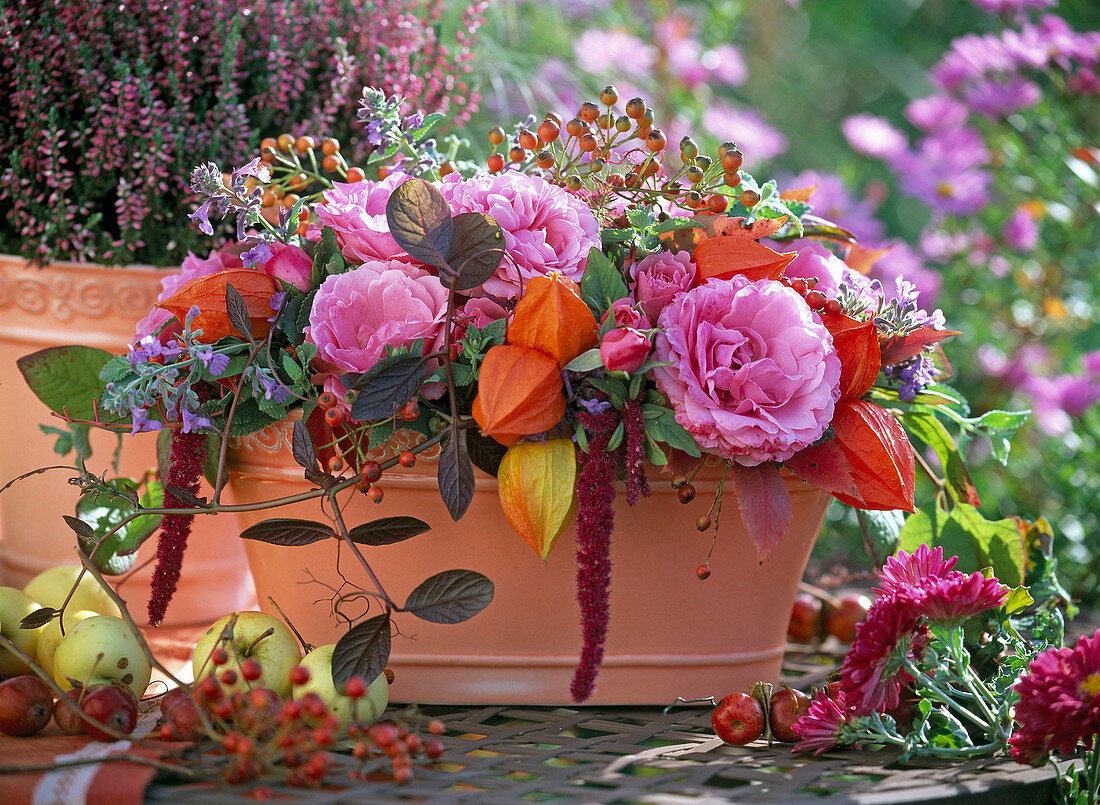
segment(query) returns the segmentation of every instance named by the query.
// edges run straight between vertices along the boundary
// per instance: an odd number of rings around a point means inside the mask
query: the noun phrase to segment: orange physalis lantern
[[[525,294],[516,306],[507,334],[507,343],[536,349],[556,360],[559,367],[563,367],[580,354],[598,344],[597,323],[593,314],[581,297],[577,283],[556,273],[548,275],[535,277],[528,280]]]
[[[503,511],[516,532],[531,546],[544,562],[557,539],[572,521],[576,507],[575,495],[576,463],[575,446],[570,439],[551,439],[544,443],[524,442],[511,447],[501,461],[497,475],[499,497]]]
[[[257,339],[265,338],[271,328],[274,312],[271,307],[271,298],[280,289],[277,281],[262,272],[252,269],[238,268],[226,270],[191,280],[178,289],[173,295],[156,306],[171,313],[183,323],[192,306],[197,306],[201,313],[192,323],[193,328],[203,330],[197,340],[203,343],[213,343],[225,337],[240,335],[230,322],[226,309],[226,288],[231,283],[244,301],[251,323],[253,336]]]
[[[558,423],[565,413],[565,401],[560,369],[557,361],[537,349],[510,344],[492,347],[486,354],[479,373],[478,392],[471,409],[482,433],[507,446],[513,445],[524,435],[544,432]]]

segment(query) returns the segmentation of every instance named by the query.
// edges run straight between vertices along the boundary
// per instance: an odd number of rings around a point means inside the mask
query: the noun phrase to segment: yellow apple
[[[82,567],[65,565],[53,567],[41,572],[24,587],[24,592],[43,606],[59,609],[79,576]],[[68,604],[67,609],[78,610],[89,610],[102,614],[121,618],[121,613],[116,603],[90,573],[85,573]]]
[[[52,672],[55,652],[61,640],[69,635],[77,623],[100,614],[91,610],[74,610],[67,608],[64,613],[64,635],[62,631],[62,619],[54,618],[42,628],[37,641],[36,650],[36,658],[40,666],[48,672]]]
[[[37,601],[18,589],[9,587],[0,587],[0,632],[20,649],[31,656],[35,657],[37,642],[43,627],[36,629],[20,629],[20,623],[24,617],[41,608]],[[31,673],[31,669],[10,650],[5,647],[0,649],[0,677],[11,677]]]
[[[365,695],[360,698],[357,704],[350,698],[338,691],[334,684],[332,674],[332,661],[335,644],[329,644],[314,649],[303,658],[300,664],[310,671],[310,679],[306,684],[293,686],[293,698],[297,700],[311,692],[321,697],[329,706],[330,712],[339,718],[341,728],[346,727],[351,719],[353,712],[358,721],[373,722],[379,718],[388,704],[388,683],[384,674],[379,674],[370,684]]]
[[[228,692],[258,687],[269,688],[285,698],[291,690],[290,674],[301,658],[301,650],[293,633],[280,619],[262,612],[244,611],[224,616],[212,625],[198,641],[193,659],[193,668],[195,681],[225,669],[232,669],[239,674],[235,685],[225,686]],[[262,675],[249,683],[240,676],[240,663],[251,656],[261,665]],[[217,668],[210,659],[211,654],[220,644],[228,651],[228,663]],[[223,632],[234,616],[236,619],[230,641],[219,642]]]
[[[56,647],[52,675],[59,685],[66,690],[74,686],[70,680],[75,680],[85,686],[105,682],[118,681],[129,686],[137,699],[141,698],[149,684],[151,673],[150,662],[131,626],[121,619],[107,615],[96,615],[76,623]]]

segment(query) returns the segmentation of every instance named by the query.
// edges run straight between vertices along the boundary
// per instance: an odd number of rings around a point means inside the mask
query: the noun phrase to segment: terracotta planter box
[[[761,563],[742,528],[732,492],[726,492],[711,578],[700,582],[694,570],[705,559],[712,535],[697,532],[694,521],[708,506],[721,475],[717,468],[696,479],[697,503],[683,507],[665,479],[652,478],[653,496],[630,508],[619,494],[612,552],[611,625],[605,660],[591,704],[669,704],[677,697],[720,696],[758,680],[778,680],[792,602],[829,501],[828,495],[793,478],[787,479],[795,512],[794,526],[780,546]],[[508,525],[499,506],[495,480],[478,472],[475,500],[463,520],[453,523],[437,493],[434,463],[423,458],[412,470],[391,470],[383,477],[384,501],[377,506],[358,493],[349,493],[345,519],[350,527],[382,516],[413,515],[431,524],[433,531],[395,545],[365,549],[366,556],[391,597],[399,602],[426,577],[446,569],[470,569],[486,574],[495,584],[495,598],[488,608],[463,624],[437,625],[398,613],[390,663],[396,674],[390,699],[415,702],[569,704],[569,685],[582,641],[575,595],[574,534],[564,533],[545,565]],[[270,595],[310,643],[335,643],[348,624],[334,615],[330,597],[342,582],[337,570],[337,542],[329,540],[303,547],[281,547],[250,541],[245,546],[262,607],[274,611],[267,599]],[[230,487],[236,502],[252,502],[306,491],[301,468],[291,459],[289,423],[278,424],[231,444]],[[323,520],[317,500],[284,508],[238,515],[242,528],[273,516]],[[340,567],[348,579],[371,590],[347,549],[340,551]],[[345,602],[346,614],[358,620],[367,610],[366,602]]]

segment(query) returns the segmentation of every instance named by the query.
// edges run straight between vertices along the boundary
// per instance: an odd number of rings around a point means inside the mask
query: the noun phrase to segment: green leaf
[[[444,114],[436,112],[425,116],[422,125],[407,132],[406,135],[412,138],[414,144],[420,145],[436,125],[446,117]]]
[[[620,421],[616,428],[609,439],[607,446],[607,451],[613,451],[617,449],[622,442],[625,435],[625,430],[624,423]]]
[[[18,359],[17,366],[34,394],[54,412],[76,419],[91,420],[96,419],[97,411],[93,403],[99,399],[105,390],[107,384],[100,379],[100,372],[113,356],[105,350],[79,345],[46,348]],[[116,423],[124,421],[121,417],[105,410],[98,410],[98,419],[103,422]]]
[[[944,470],[947,490],[955,501],[975,505],[981,503],[961,453],[944,424],[928,409],[914,407],[904,413],[901,417],[902,424],[914,435],[934,450]]]
[[[904,513],[900,511],[856,510],[856,515],[867,546],[875,566],[880,568],[889,556],[895,553],[900,542],[900,535],[906,519]]]
[[[658,442],[663,442],[674,448],[682,451],[693,457],[702,456],[698,446],[688,432],[677,422],[671,409],[652,404],[642,404],[642,410],[645,421],[646,434]]]
[[[647,207],[640,207],[626,210],[626,216],[631,225],[640,231],[644,231],[652,227],[657,222],[651,210]]]
[[[108,532],[136,511],[132,501],[137,500],[142,509],[159,508],[163,503],[163,489],[160,483],[155,481],[149,483],[138,498],[139,483],[130,479],[118,478],[107,482],[110,490],[94,491],[84,495],[77,501],[76,516],[91,529],[91,534],[80,538],[81,546],[88,554],[102,541]],[[133,566],[138,547],[153,534],[160,524],[162,515],[140,515],[112,534],[96,552],[93,561],[97,568],[107,575],[118,575],[127,571]]]
[[[565,371],[580,372],[589,372],[594,370],[603,368],[603,364],[598,347],[594,347],[579,355],[567,364],[564,368]]]
[[[1031,415],[1030,410],[1016,411],[992,410],[970,421],[973,427],[987,434],[999,434],[1007,436],[1011,436],[1028,421]]]
[[[1026,587],[1015,587],[1010,592],[1004,606],[1006,612],[1010,615],[1018,613],[1024,610],[1034,602]]]
[[[610,307],[613,302],[628,295],[628,290],[622,275],[602,252],[594,247],[590,250],[585,271],[580,284],[581,296],[598,320]]]
[[[634,239],[635,233],[629,229],[624,229],[611,228],[601,230],[601,239],[604,246],[629,242]]]
[[[978,542],[987,557],[987,564],[992,565],[995,574],[1000,581],[1009,586],[1017,586],[1023,583],[1025,556],[1024,540],[1014,520],[1007,518],[995,521],[987,520],[977,508],[961,503],[952,511],[951,520],[957,523]],[[964,568],[958,568],[971,573],[982,568],[979,567]]]
[[[703,228],[701,224],[692,219],[675,217],[659,223],[652,227],[652,232],[656,234],[660,234],[688,228]]]
[[[608,395],[611,400],[613,406],[617,409],[621,409],[625,403],[627,387],[626,383],[621,380],[608,377],[602,377],[591,376],[587,379],[594,387]]]

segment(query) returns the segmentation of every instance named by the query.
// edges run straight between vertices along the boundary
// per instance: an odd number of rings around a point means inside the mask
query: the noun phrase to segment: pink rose
[[[324,193],[324,203],[314,207],[316,227],[311,227],[309,237],[317,240],[320,236],[320,227],[329,226],[335,230],[344,257],[357,262],[400,259],[412,263],[414,259],[398,246],[389,231],[385,213],[387,201],[394,190],[409,178],[409,174],[395,173],[378,182],[336,183]]]
[[[463,305],[458,319],[465,319],[467,324],[481,329],[493,322],[507,317],[508,311],[498,303],[486,297],[469,298]]]
[[[611,320],[616,327],[631,327],[637,329],[651,329],[650,321],[646,314],[638,311],[633,300],[628,297],[624,297],[614,301],[609,309],[602,318],[601,326]]]
[[[654,358],[672,364],[653,369],[659,389],[670,399],[676,418],[702,448],[746,466],[787,459],[821,437],[831,421],[839,392],[840,362],[828,331],[817,321],[801,296],[777,282],[766,280],[754,282],[738,275],[728,280],[713,280],[677,297],[661,314]]]
[[[656,321],[664,307],[679,293],[687,291],[692,287],[696,273],[696,267],[687,251],[682,251],[675,254],[668,252],[661,252],[648,256],[639,262],[631,265],[629,269],[630,278],[635,285],[634,295],[642,308],[651,321]]]
[[[797,249],[798,256],[785,268],[784,275],[790,278],[817,278],[818,282],[816,289],[830,298],[836,296],[839,284],[844,280],[847,265],[829,249],[812,240],[801,241]]]
[[[506,254],[498,269],[475,293],[506,299],[518,299],[526,279],[556,271],[577,282],[581,281],[590,248],[600,246],[599,227],[589,208],[565,190],[542,179],[512,171],[497,175],[478,175],[466,180],[457,173],[450,174],[441,181],[440,188],[454,215],[465,212],[486,212],[497,221],[504,233]]]
[[[310,314],[310,325],[305,328],[306,339],[318,346],[318,358],[340,372],[365,372],[386,354],[386,347],[405,347],[418,339],[424,339],[424,353],[440,350],[443,343],[448,294],[438,279],[425,271],[400,262],[367,261],[359,268],[327,278],[317,291]]]
[[[610,330],[604,334],[600,344],[600,357],[605,367],[610,371],[635,372],[644,364],[650,352],[650,344],[645,334],[631,327],[623,327]]]
[[[272,245],[273,256],[262,265],[262,269],[267,275],[290,284],[302,291],[309,291],[312,287],[312,275],[313,259],[299,246],[276,243]]]

